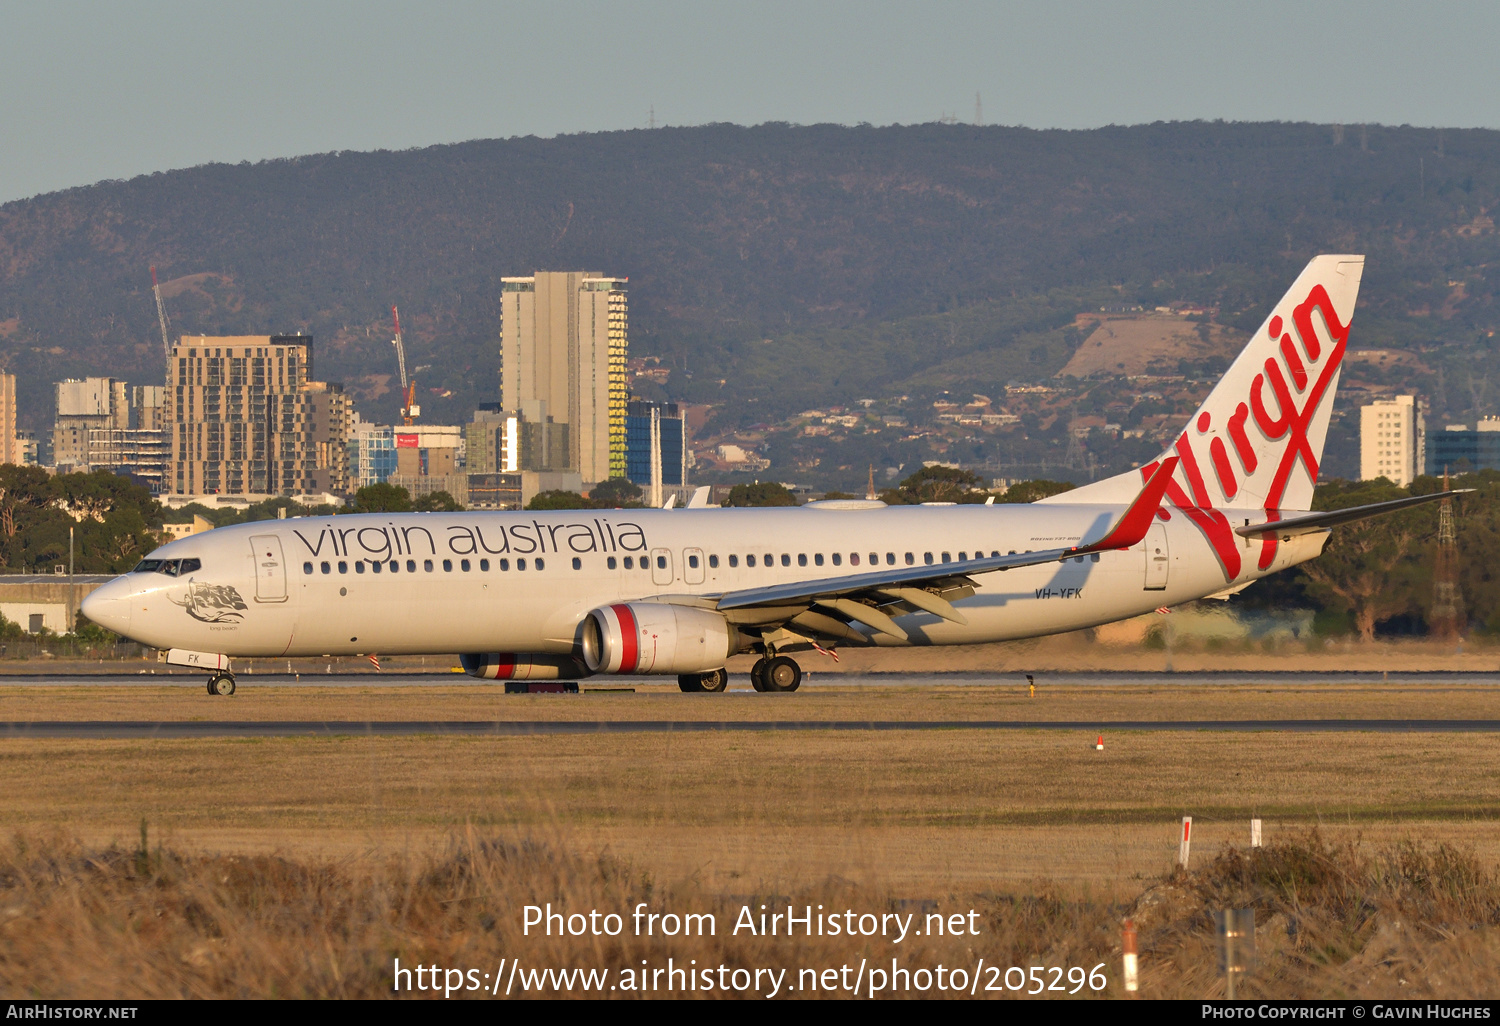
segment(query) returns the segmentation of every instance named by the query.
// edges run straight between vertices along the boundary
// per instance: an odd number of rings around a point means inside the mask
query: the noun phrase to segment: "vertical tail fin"
[[[1357,255],[1319,255],[1310,262],[1162,457],[1143,468],[1052,497],[1055,503],[1128,503],[1139,491],[1143,477],[1168,455],[1181,459],[1167,497],[1173,506],[1202,508],[1225,507],[1302,510],[1310,508],[1365,259]]]

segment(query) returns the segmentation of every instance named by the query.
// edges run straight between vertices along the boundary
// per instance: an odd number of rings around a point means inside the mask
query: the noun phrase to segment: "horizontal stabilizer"
[[[1245,537],[1254,537],[1269,534],[1295,534],[1324,529],[1381,515],[1474,491],[1474,489],[1462,489],[1405,498],[1379,503],[1302,515],[1286,519],[1239,527],[1234,532]]]

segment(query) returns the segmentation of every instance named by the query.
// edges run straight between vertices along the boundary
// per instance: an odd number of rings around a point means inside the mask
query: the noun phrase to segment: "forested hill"
[[[0,206],[0,357],[20,379],[23,423],[39,429],[49,420],[50,382],[66,375],[111,374],[139,383],[160,381],[163,366],[148,267],[158,265],[175,333],[310,332],[317,338],[317,376],[348,382],[370,418],[394,415],[388,307],[400,303],[428,420],[452,422],[495,393],[499,277],[576,266],[631,276],[632,350],[682,368],[671,389],[682,399],[755,397],[794,403],[823,391],[884,386],[958,355],[1004,344],[997,333],[1056,328],[1099,297],[1151,304],[1179,298],[1221,304],[1220,321],[1257,319],[1311,254],[1336,250],[1369,254],[1357,344],[1493,346],[1500,278],[1492,216],[1500,189],[1500,132],[1273,124],[1179,123],[1071,132],[935,124],[904,127],[710,126],[467,143],[402,152],[336,153],[234,166],[212,165],[73,189]],[[815,368],[747,355],[746,346],[789,337],[823,339]],[[917,317],[938,326],[925,342],[862,352],[880,325]],[[1067,355],[1043,352],[1010,376],[1052,374]],[[836,367],[845,361],[861,373],[846,383]]]

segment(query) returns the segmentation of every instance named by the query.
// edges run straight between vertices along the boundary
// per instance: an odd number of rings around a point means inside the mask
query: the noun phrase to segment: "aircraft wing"
[[[1067,547],[972,559],[964,562],[887,568],[870,572],[728,592],[717,599],[716,608],[743,622],[788,622],[828,636],[864,640],[864,636],[850,630],[846,621],[854,621],[904,640],[906,635],[880,607],[889,606],[899,616],[910,610],[922,610],[958,623],[967,622],[948,599],[972,594],[976,584],[969,578],[973,575],[1056,562],[1094,552],[1128,548],[1144,539],[1178,462],[1173,456],[1158,466],[1129,507],[1098,540]],[[765,610],[767,617],[734,616],[735,611]]]
[[[1459,489],[1342,509],[1305,514],[1284,519],[1235,528],[1236,533],[1246,538],[1269,534],[1300,534],[1328,528],[1475,491],[1475,489]]]

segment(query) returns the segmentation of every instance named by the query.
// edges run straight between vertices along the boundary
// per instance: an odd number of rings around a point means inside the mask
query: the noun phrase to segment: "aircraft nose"
[[[123,636],[129,636],[133,587],[125,579],[116,579],[91,592],[81,603],[80,611],[89,621]]]

